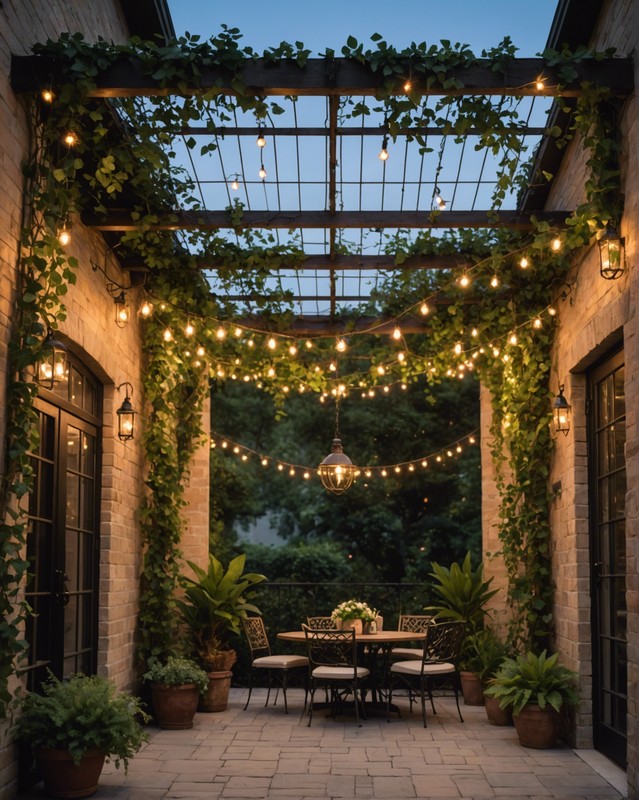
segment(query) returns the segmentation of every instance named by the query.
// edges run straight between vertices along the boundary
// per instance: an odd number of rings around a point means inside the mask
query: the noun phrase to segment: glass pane
[[[625,531],[626,529],[625,520],[620,520],[614,523],[614,537],[613,570],[617,573],[625,574],[626,570],[626,550]]]
[[[599,385],[598,390],[598,410],[597,427],[601,427],[609,423],[610,419],[609,408],[610,403],[609,394],[609,378],[605,378]]]
[[[83,399],[83,385],[84,381],[82,376],[75,367],[71,367],[70,374],[69,399],[73,404],[81,407]]]
[[[599,474],[605,474],[610,470],[609,443],[609,428],[605,428],[597,433],[598,455]]]
[[[84,410],[93,415],[97,415],[97,390],[93,383],[87,379],[85,379],[84,390],[84,399],[83,406]]]
[[[65,654],[75,652],[77,648],[77,629],[76,629],[78,605],[78,596],[71,596],[67,604],[64,609],[64,631],[63,635],[64,649]]]
[[[80,540],[82,549],[81,554],[82,572],[80,589],[91,589],[93,585],[94,555],[93,550],[94,542],[94,538],[92,534],[83,533]]]
[[[81,482],[80,518],[80,527],[86,531],[93,531],[95,526],[94,489],[94,480],[82,477]]]
[[[609,519],[609,483],[607,478],[600,478],[599,483],[598,495],[599,513],[599,522],[607,522]]]
[[[612,427],[613,435],[613,440],[611,444],[614,454],[614,459],[615,467],[620,469],[625,467],[625,443],[626,439],[625,420],[620,420]]]
[[[615,399],[614,414],[616,419],[617,418],[625,416],[626,411],[625,406],[625,398],[624,377],[625,371],[623,366],[613,374],[614,395]]]
[[[32,513],[41,518],[51,520],[53,516],[53,506],[54,500],[53,496],[54,476],[54,465],[46,462],[38,462],[38,473],[37,480],[34,485],[36,486],[36,507]]]
[[[80,450],[81,444],[80,440],[81,436],[81,432],[76,428],[68,425],[67,432],[67,439],[66,443],[67,455],[67,469],[76,472],[80,471]]]
[[[614,493],[611,498],[611,516],[614,518],[621,518],[625,516],[625,501],[627,488],[626,483],[626,476],[625,471],[616,472],[612,479],[612,485],[614,488]]]
[[[93,633],[91,595],[85,595],[80,598],[81,616],[78,627],[80,637],[79,645],[81,649],[86,649],[90,647],[93,639],[92,633]]]
[[[43,457],[49,460],[53,460],[54,454],[55,430],[55,421],[53,417],[40,412],[40,431],[39,454]]]
[[[72,527],[77,528],[79,524],[79,503],[80,481],[79,475],[67,474],[67,488],[66,511],[66,520],[67,528]]]
[[[80,588],[79,583],[79,534],[75,531],[67,530],[66,537],[65,559],[66,589],[68,591],[75,592]]]
[[[84,475],[93,476],[95,475],[95,438],[83,432],[82,437],[81,468],[81,471]]]

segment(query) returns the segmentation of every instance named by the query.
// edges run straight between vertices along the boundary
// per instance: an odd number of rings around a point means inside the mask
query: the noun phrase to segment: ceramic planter
[[[490,724],[498,726],[506,726],[512,724],[512,715],[509,709],[501,709],[499,703],[499,699],[490,696],[484,695],[484,701],[487,718]]]
[[[460,676],[462,692],[465,704],[472,706],[480,706],[484,704],[483,686],[478,674],[474,672],[465,671],[461,671]]]
[[[35,759],[42,774],[46,792],[53,797],[62,798],[82,798],[91,796],[98,789],[98,782],[105,760],[105,751],[97,749],[91,749],[86,752],[79,764],[75,764],[69,752],[65,749],[49,748],[38,748],[35,752]]]
[[[229,692],[231,685],[232,673],[229,669],[222,671],[214,671],[208,673],[209,681],[208,686],[206,691],[200,700],[199,709],[204,712],[221,712],[226,710],[228,704]]]
[[[543,709],[536,705],[526,705],[519,714],[513,715],[513,720],[519,739],[520,744],[525,747],[540,749],[552,748],[556,746],[561,726],[561,718],[558,712],[548,706]]]
[[[197,709],[199,698],[199,691],[197,685],[193,683],[174,686],[152,682],[150,686],[155,718],[159,726],[164,729],[187,729],[193,727],[193,720]]]

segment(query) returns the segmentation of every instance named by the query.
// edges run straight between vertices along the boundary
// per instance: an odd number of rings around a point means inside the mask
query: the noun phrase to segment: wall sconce
[[[133,408],[130,399],[133,393],[132,385],[128,382],[124,382],[117,387],[117,392],[125,386],[125,398],[121,405],[116,411],[118,419],[118,436],[121,441],[129,440],[134,438],[135,422],[136,411]]]
[[[560,385],[558,394],[554,399],[552,412],[554,425],[556,431],[567,435],[570,429],[570,416],[571,408],[566,399],[563,393],[564,389],[564,385]]]
[[[609,280],[614,280],[621,276],[625,271],[625,247],[624,240],[619,234],[616,229],[612,224],[608,223],[598,239],[599,254],[600,262],[600,273],[603,278]]]
[[[49,334],[43,346],[48,351],[45,358],[36,365],[35,382],[44,389],[53,390],[55,384],[68,380],[68,361],[66,349],[61,343],[52,338],[52,333]]]
[[[115,322],[118,327],[123,328],[128,324],[130,317],[130,310],[126,303],[126,296],[123,289],[120,293],[114,296],[115,312]]]

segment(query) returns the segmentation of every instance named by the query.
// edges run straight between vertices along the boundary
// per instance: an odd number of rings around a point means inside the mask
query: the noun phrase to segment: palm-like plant
[[[488,611],[486,607],[488,602],[499,590],[490,588],[493,578],[486,581],[483,577],[483,566],[481,562],[474,571],[471,564],[470,552],[468,552],[462,564],[454,562],[449,569],[434,562],[430,563],[434,571],[429,574],[437,581],[432,588],[441,598],[440,604],[429,607],[425,610],[434,611],[439,618],[458,620],[464,623],[466,636],[472,635],[483,628]]]
[[[246,617],[248,612],[261,615],[260,609],[250,602],[256,595],[249,588],[267,579],[264,575],[244,572],[246,556],[242,554],[232,559],[226,570],[221,562],[211,554],[209,558],[208,571],[191,562],[187,562],[197,578],[182,577],[182,584],[185,589],[185,598],[177,602],[182,618],[191,631],[194,647],[203,666],[210,671],[218,668],[220,654],[230,651],[227,640],[229,634],[240,634],[240,620]]]

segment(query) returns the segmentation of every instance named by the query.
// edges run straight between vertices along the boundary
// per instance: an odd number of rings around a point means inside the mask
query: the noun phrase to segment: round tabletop
[[[390,630],[384,630],[376,633],[366,634],[356,634],[355,638],[358,643],[371,644],[397,644],[405,642],[423,640],[427,634],[417,632]],[[302,642],[306,639],[304,630],[295,630],[286,632],[278,633],[277,638],[287,641],[296,642]]]

